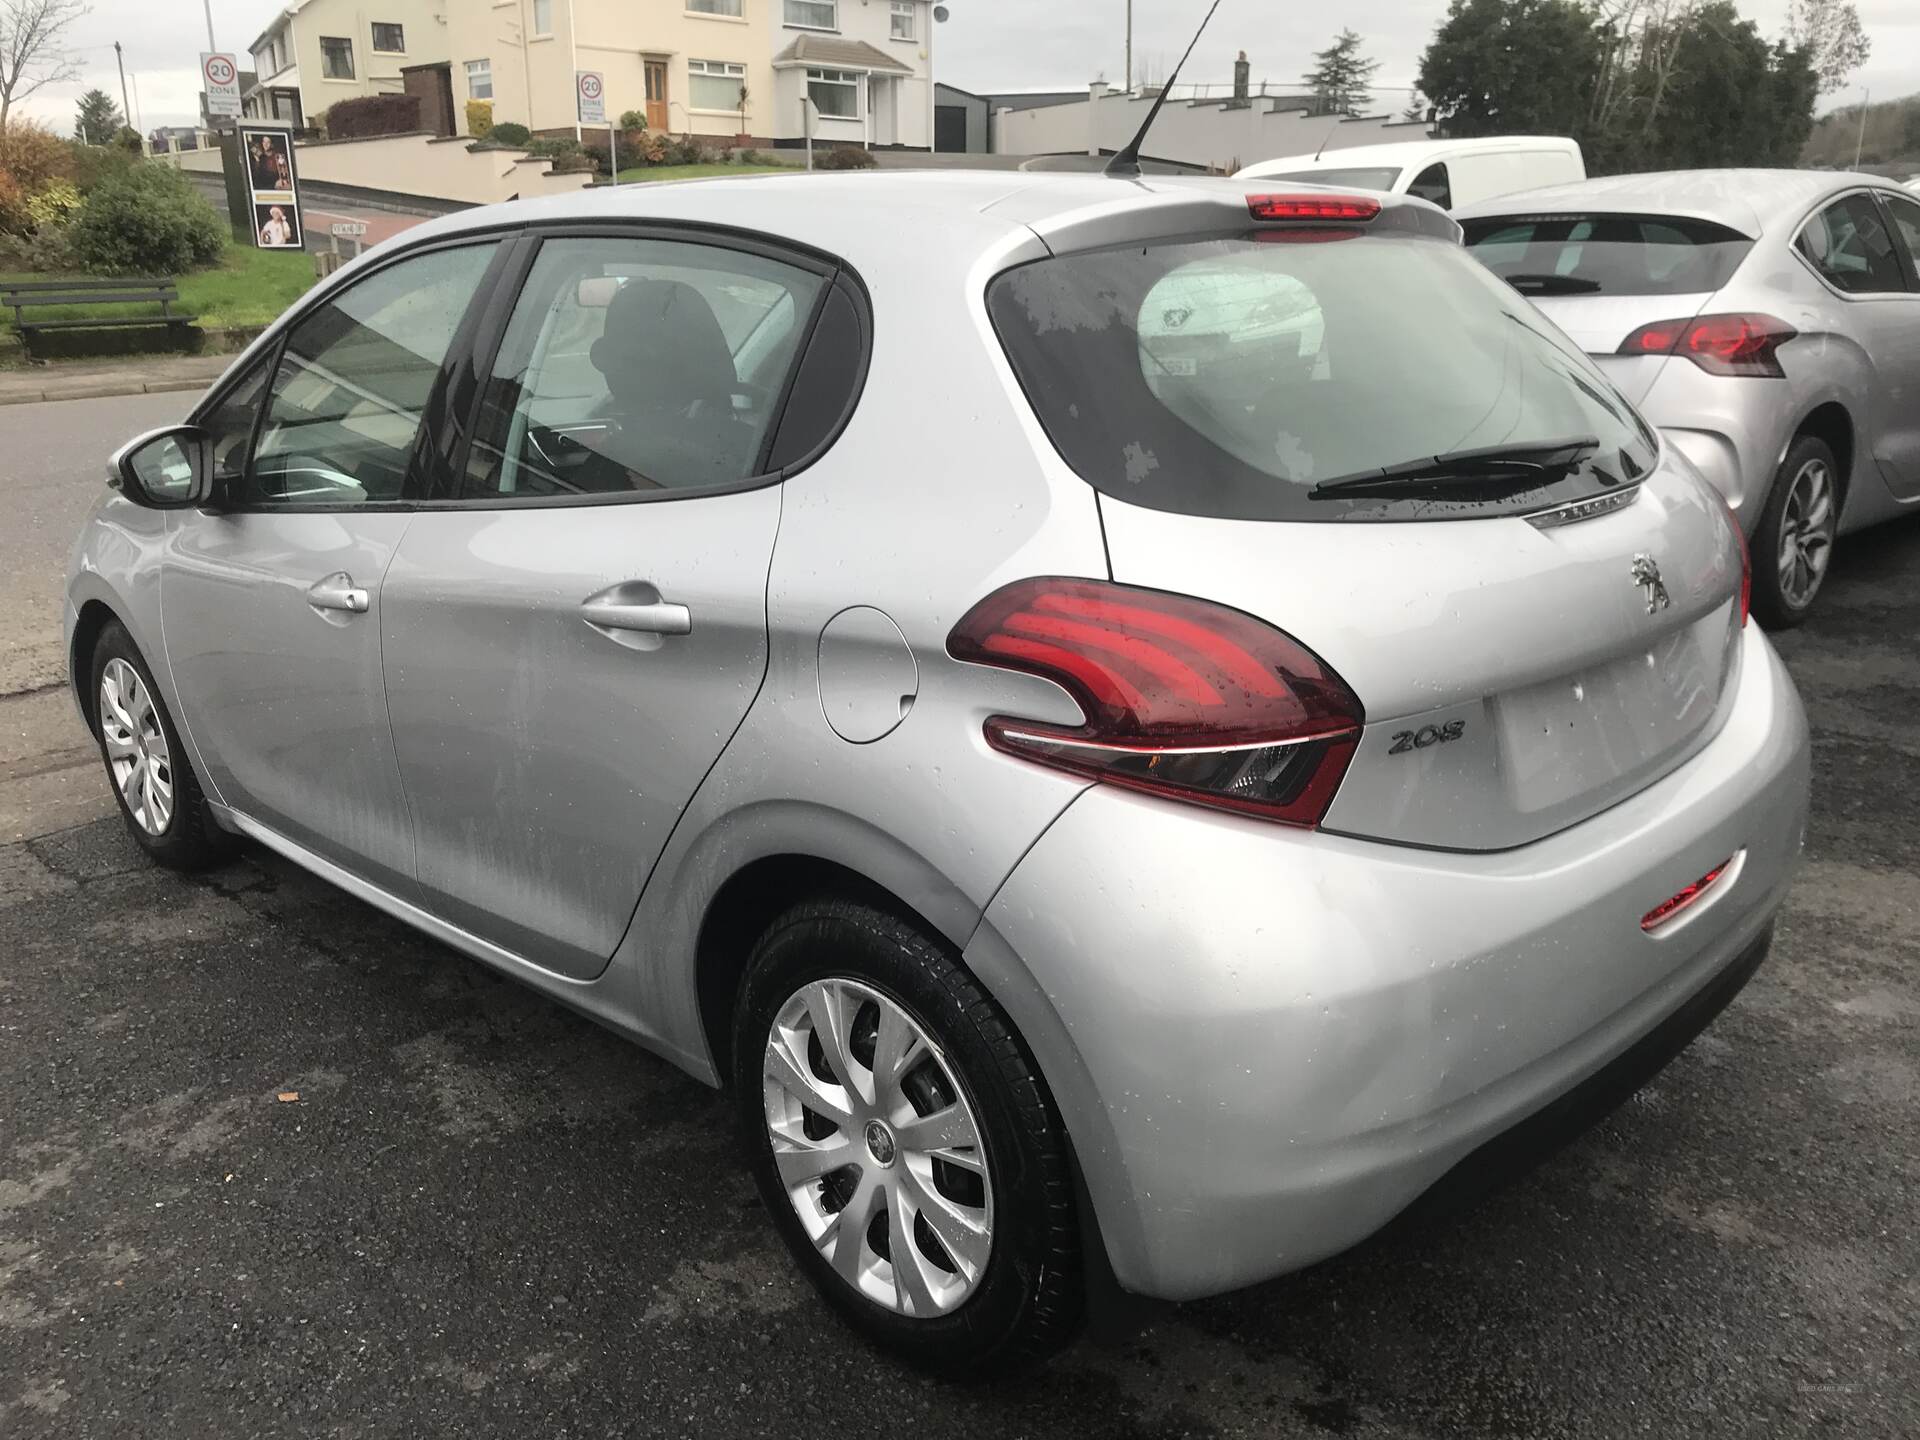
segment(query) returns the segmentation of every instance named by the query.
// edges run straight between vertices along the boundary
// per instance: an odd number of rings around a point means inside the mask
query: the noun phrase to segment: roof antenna
[[[1137,177],[1141,172],[1138,156],[1140,147],[1153,124],[1180,71],[1219,5],[1220,0],[1214,0],[1190,43],[1164,84],[1139,129],[1130,141],[1109,160],[1103,172],[1106,176],[1120,178]]]
[[[1340,118],[1336,116],[1327,131],[1313,157],[1315,163],[1320,159],[1326,145],[1330,141],[1340,122]]]

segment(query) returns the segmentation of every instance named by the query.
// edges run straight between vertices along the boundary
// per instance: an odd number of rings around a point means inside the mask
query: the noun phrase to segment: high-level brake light
[[[1253,219],[1271,221],[1296,220],[1330,220],[1365,223],[1380,215],[1381,205],[1377,199],[1364,196],[1301,193],[1248,196],[1248,207]]]

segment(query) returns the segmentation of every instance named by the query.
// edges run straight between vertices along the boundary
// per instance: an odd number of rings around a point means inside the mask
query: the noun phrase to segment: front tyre
[[[125,628],[116,620],[102,629],[90,660],[91,696],[96,737],[119,809],[131,835],[157,863],[179,870],[201,869],[219,859],[225,847],[209,822],[202,792],[175,727],[144,660]]]
[[[1829,445],[1812,435],[1797,436],[1780,467],[1753,538],[1752,553],[1753,582],[1752,611],[1767,628],[1776,630],[1796,627],[1807,619],[1828,569],[1839,520],[1838,464]]]
[[[924,1367],[949,1374],[1003,1370],[1037,1362],[1069,1342],[1078,1327],[1082,1306],[1079,1249],[1066,1140],[1036,1067],[1004,1015],[967,973],[924,935],[886,914],[841,900],[798,906],[775,923],[754,948],[736,1007],[733,1048],[736,1092],[756,1183],[782,1237],[821,1294],[866,1337]]]

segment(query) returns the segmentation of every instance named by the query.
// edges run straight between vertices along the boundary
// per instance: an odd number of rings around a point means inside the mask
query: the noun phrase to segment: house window
[[[469,98],[477,100],[491,100],[494,95],[490,59],[484,59],[464,61]]]
[[[694,13],[735,17],[743,17],[743,0],[686,0],[686,10]]]
[[[552,35],[552,0],[533,0],[532,9],[532,21],[535,34],[541,36]]]
[[[891,39],[910,41],[915,40],[917,0],[891,0]]]
[[[837,0],[784,0],[784,22],[786,26],[825,30],[837,30]]]
[[[322,59],[322,73],[324,78],[339,80],[353,80],[355,75],[351,40],[346,38],[322,36],[319,41]]]
[[[371,26],[372,49],[376,52],[400,54],[405,52],[403,25],[397,23],[373,22]]]
[[[689,59],[688,64],[690,105],[692,109],[736,112],[741,109],[741,94],[745,77],[745,66],[740,63]]]
[[[808,95],[820,116],[827,118],[860,119],[859,90],[859,76],[856,72],[810,69],[806,72]]]

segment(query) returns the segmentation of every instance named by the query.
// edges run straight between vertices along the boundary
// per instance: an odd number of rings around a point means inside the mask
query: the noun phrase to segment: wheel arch
[[[915,928],[948,950],[955,964],[960,964],[960,948],[924,914],[885,885],[840,861],[811,853],[794,851],[765,854],[739,867],[715,890],[706,905],[694,944],[695,986],[702,1035],[723,1089],[730,1083],[732,1072],[732,1030],[735,1001],[753,946],[781,914],[808,899],[838,898],[868,905]]]
[[[1832,450],[1837,464],[1841,511],[1843,515],[1852,488],[1853,472],[1857,454],[1856,430],[1851,413],[1839,399],[1828,399],[1813,407],[1794,429],[1788,444],[1790,450],[1793,441],[1803,436],[1811,436],[1820,440]]]
[[[92,657],[101,635],[109,624],[120,620],[120,616],[108,602],[97,597],[90,597],[80,604],[74,624],[68,655],[70,681],[82,713],[91,729],[98,724],[97,703],[90,680]]]

